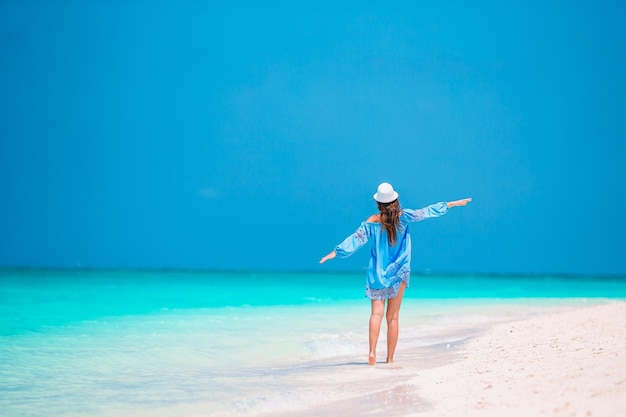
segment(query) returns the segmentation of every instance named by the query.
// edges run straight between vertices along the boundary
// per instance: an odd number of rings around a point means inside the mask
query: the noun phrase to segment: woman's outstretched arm
[[[448,208],[453,207],[458,207],[467,205],[468,203],[472,201],[472,198],[467,198],[463,199],[454,201],[448,202],[447,203]]]
[[[320,259],[319,263],[322,264],[328,260],[332,259],[336,257],[336,251],[334,250],[330,252],[330,253]]]
[[[350,256],[367,243],[371,233],[370,227],[367,222],[363,222],[355,232],[334,248],[334,250],[320,260],[320,264],[336,257],[343,258]]]

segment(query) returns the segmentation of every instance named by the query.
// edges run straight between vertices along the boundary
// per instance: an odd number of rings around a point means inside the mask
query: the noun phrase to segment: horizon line
[[[269,273],[282,274],[320,274],[324,275],[333,274],[363,274],[365,269],[355,270],[323,270],[325,271],[298,269],[258,269],[252,268],[234,269],[169,267],[129,267],[73,266],[7,266],[0,266],[0,273],[7,271],[40,271],[61,272],[65,271],[78,272],[153,272],[198,274],[203,273],[265,274]],[[491,272],[469,271],[463,272],[420,270],[412,270],[411,274],[415,276],[431,276],[435,277],[442,276],[469,276],[491,278],[511,277],[516,278],[527,277],[536,278],[540,277],[547,278],[551,277],[558,278],[581,278],[626,279],[626,274],[614,273],[578,273],[556,272]]]

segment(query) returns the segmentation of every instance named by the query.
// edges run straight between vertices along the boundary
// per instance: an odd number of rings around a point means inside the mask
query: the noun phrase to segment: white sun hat
[[[399,197],[398,193],[394,190],[392,185],[388,183],[384,182],[378,186],[377,193],[373,197],[377,202],[384,203],[389,203],[395,201]]]

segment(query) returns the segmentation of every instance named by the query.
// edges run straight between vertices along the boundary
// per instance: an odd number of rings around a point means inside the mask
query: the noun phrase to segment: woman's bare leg
[[[398,338],[399,330],[399,312],[406,284],[405,282],[402,282],[400,288],[396,297],[388,300],[386,319],[388,328],[387,339],[387,356],[386,363],[392,363]]]
[[[369,324],[369,359],[368,361],[369,365],[374,365],[376,362],[376,348],[380,330],[381,323],[384,314],[385,300],[371,300],[371,306],[372,306],[370,319]]]

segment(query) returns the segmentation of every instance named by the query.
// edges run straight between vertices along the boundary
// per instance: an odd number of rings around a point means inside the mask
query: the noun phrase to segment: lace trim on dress
[[[409,267],[406,265],[399,266],[401,265],[396,262],[392,262],[394,263],[389,264],[385,271],[385,277],[397,277],[404,281],[408,280],[410,273]]]
[[[426,216],[425,217],[424,209],[417,209],[419,210],[414,210],[410,215],[411,221],[419,221],[423,220]]]
[[[410,274],[408,268],[404,267],[400,270],[407,273],[405,275],[404,272],[402,277],[398,273],[398,278],[402,278],[396,281],[389,288],[377,289],[373,289],[366,286],[365,295],[369,298],[375,300],[384,300],[396,297],[400,288],[401,283],[404,282],[406,283],[406,288],[408,288],[410,284]]]
[[[361,244],[363,244],[367,242],[367,236],[366,234],[365,227],[361,225],[356,231],[354,235],[355,240]]]

